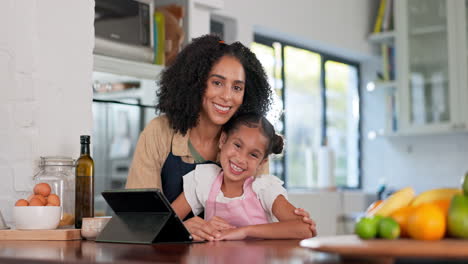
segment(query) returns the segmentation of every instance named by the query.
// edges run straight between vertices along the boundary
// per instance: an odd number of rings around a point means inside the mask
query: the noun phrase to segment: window
[[[270,172],[283,179],[288,187],[297,188],[305,188],[318,187],[319,178],[319,153],[325,144],[332,149],[334,158],[334,181],[337,186],[355,188],[360,186],[359,167],[359,119],[360,115],[359,86],[359,64],[282,41],[274,40],[257,34],[251,48],[265,68],[270,84],[277,96],[273,104],[273,108],[268,117],[275,125],[276,130],[285,136],[286,147],[282,155],[271,159]]]

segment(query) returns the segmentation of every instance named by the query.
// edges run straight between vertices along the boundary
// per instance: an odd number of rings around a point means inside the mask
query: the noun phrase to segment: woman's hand
[[[305,223],[310,225],[310,229],[312,233],[312,237],[314,237],[317,235],[316,228],[316,224],[310,217],[309,213],[302,208],[296,208],[294,211],[295,214],[299,216],[302,216],[302,221]]]
[[[183,222],[185,226],[191,234],[195,241],[203,241],[205,240],[212,241],[221,235],[220,231],[232,228],[232,226],[228,224],[225,220],[217,216],[213,217],[210,221],[206,221],[198,216],[195,216]]]

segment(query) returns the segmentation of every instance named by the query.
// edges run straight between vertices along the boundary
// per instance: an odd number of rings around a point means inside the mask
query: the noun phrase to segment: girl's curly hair
[[[236,115],[249,112],[253,112],[264,115],[268,112],[272,98],[271,90],[264,70],[261,64],[253,53],[249,49],[239,42],[225,45],[217,35],[205,35],[195,39],[179,53],[173,63],[167,67],[162,73],[159,83],[160,89],[156,93],[158,100],[156,107],[156,111],[167,115],[171,125],[174,130],[185,135],[188,129],[196,126],[201,109],[202,101],[207,85],[208,75],[214,65],[222,56],[227,55],[237,58],[242,65],[246,76],[245,91],[242,104],[236,113]]]

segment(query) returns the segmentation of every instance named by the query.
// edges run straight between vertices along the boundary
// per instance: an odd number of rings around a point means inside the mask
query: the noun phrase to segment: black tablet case
[[[96,239],[97,242],[133,243],[142,244],[165,243],[181,243],[192,242],[192,237],[172,208],[170,204],[163,194],[160,189],[126,189],[124,190],[112,190],[102,192],[102,195],[115,214]]]

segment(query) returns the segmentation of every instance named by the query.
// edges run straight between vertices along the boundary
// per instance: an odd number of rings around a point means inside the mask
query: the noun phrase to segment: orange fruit
[[[371,204],[369,206],[366,210],[365,213],[365,215],[368,215],[384,201],[382,200],[377,200],[375,201]]]
[[[442,239],[446,231],[446,227],[447,223],[446,217],[443,211],[439,206],[434,203],[426,203],[415,207],[409,215],[407,223],[407,230],[410,237],[415,239],[422,240],[437,240]]]
[[[436,205],[440,208],[441,208],[444,213],[445,217],[446,215],[447,217],[449,208],[451,200],[452,199],[442,199],[444,200],[439,200],[432,202],[432,203]]]
[[[408,220],[409,216],[414,209],[414,207],[412,206],[405,206],[401,208],[392,213],[390,216],[392,218],[399,224],[400,228],[400,236],[403,237],[408,237]]]

